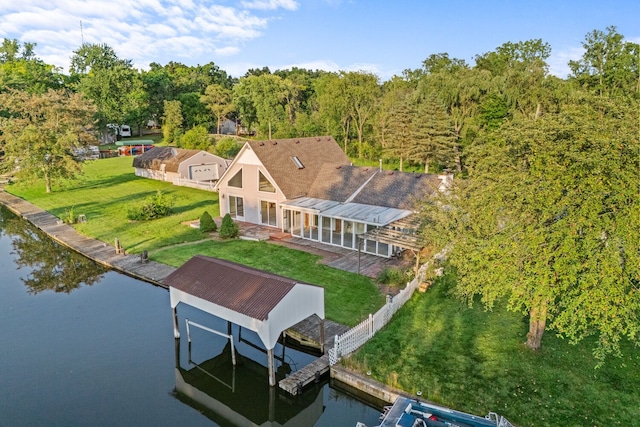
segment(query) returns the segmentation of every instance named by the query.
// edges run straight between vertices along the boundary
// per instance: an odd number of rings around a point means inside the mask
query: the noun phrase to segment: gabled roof
[[[282,139],[262,141],[248,141],[247,143],[274,180],[287,199],[305,196],[319,173],[325,169],[335,169],[336,167],[349,165],[350,161],[336,142],[333,137],[327,136],[313,137]],[[301,163],[295,164],[294,157]]]
[[[189,150],[166,146],[168,147],[155,147],[138,156],[133,158],[133,167],[147,169],[160,170],[162,164],[165,164],[165,172],[177,172],[180,164],[184,161],[200,153],[214,155],[201,150]]]
[[[196,255],[168,276],[163,282],[167,285],[207,301],[261,321],[266,320],[269,314],[296,284],[295,280],[287,278],[225,260]]]

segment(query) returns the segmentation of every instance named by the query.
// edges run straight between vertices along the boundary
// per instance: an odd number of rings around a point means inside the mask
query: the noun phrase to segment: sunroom
[[[413,214],[409,210],[353,203],[343,203],[327,200],[303,197],[282,203],[281,204],[283,222],[282,230],[300,238],[355,250],[360,250],[367,253],[385,257],[390,257],[401,251],[401,248],[388,243],[367,239],[359,241],[358,236]]]

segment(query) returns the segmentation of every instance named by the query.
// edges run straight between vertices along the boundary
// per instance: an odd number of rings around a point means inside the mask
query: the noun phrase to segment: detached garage
[[[171,182],[177,185],[185,185],[189,183],[215,183],[225,171],[230,161],[202,150],[189,150],[172,147],[156,147],[134,158],[133,163],[136,176]]]

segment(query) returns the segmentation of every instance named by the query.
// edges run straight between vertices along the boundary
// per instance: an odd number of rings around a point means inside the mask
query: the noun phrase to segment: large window
[[[260,170],[259,173],[259,190],[264,192],[268,192],[275,193],[276,191],[275,187],[264,175]]]
[[[277,226],[276,215],[276,202],[262,201],[261,200],[260,205],[261,223],[267,225],[273,226]]]
[[[228,184],[230,187],[243,188],[242,175],[242,169],[240,169],[233,177],[229,179]]]
[[[239,219],[244,219],[244,214],[243,197],[229,196],[229,213],[232,218]]]

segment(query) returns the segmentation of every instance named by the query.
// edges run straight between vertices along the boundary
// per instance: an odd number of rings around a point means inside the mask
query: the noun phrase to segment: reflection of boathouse
[[[318,385],[309,389],[303,394],[292,399],[275,387],[270,387],[268,383],[268,371],[266,367],[250,359],[238,355],[238,364],[234,367],[230,354],[230,343],[218,356],[198,364],[190,361],[188,367],[180,367],[180,356],[178,351],[175,370],[176,388],[176,397],[181,401],[193,407],[218,424],[224,426],[310,426],[315,424],[322,414],[324,409],[322,386]]]

